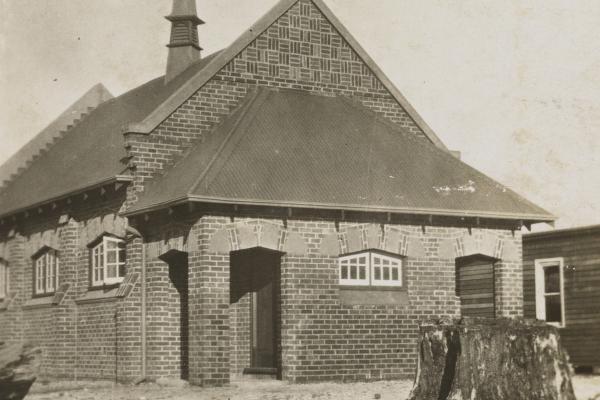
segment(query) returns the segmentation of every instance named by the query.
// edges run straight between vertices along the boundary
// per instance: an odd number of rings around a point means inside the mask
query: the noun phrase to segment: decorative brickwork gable
[[[303,90],[313,92],[348,95],[358,99],[365,105],[418,136],[425,137],[422,131],[399,104],[395,101],[383,84],[322,13],[310,0],[301,0],[295,4],[262,34],[220,71],[214,79],[252,84]]]

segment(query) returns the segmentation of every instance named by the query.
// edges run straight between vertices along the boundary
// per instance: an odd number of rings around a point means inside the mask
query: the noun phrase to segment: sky
[[[324,0],[328,5],[450,149],[461,151],[463,160],[556,215],[558,228],[600,223],[600,53],[600,1],[590,0]],[[165,73],[170,24],[162,17],[170,13],[172,0],[0,0],[0,164],[9,157],[96,83],[102,82],[115,96]],[[275,4],[277,0],[197,0],[198,14],[207,23],[198,29],[205,56],[228,45]]]

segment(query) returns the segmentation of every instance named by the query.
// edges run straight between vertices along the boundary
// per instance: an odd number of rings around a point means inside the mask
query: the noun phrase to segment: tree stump
[[[0,347],[0,400],[19,400],[24,398],[27,394],[31,386],[36,380],[40,362],[41,349],[32,346],[28,344],[14,344],[14,345]]]
[[[571,370],[568,363],[568,358],[560,343],[560,338],[557,329],[542,322],[505,319],[465,318],[459,321],[443,320],[421,325],[418,348],[419,354],[416,378],[409,400],[547,400],[575,400],[571,379]]]

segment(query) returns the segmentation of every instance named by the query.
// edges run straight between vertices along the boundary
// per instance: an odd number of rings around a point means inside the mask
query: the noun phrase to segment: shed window
[[[52,249],[48,249],[34,258],[34,271],[35,293],[37,295],[52,294],[55,292],[58,285],[59,271],[59,259],[57,251]]]
[[[339,257],[339,281],[340,285],[362,286],[389,286],[402,287],[402,260],[397,257],[384,255],[370,251],[366,251],[360,253]]]
[[[2,260],[0,260],[0,300],[5,298],[7,296],[9,288],[9,269],[7,264]]]
[[[124,278],[126,256],[125,249],[125,242],[121,239],[109,236],[104,236],[96,245],[91,248],[91,282],[92,286],[100,286],[120,283]]]
[[[561,327],[565,326],[564,315],[564,284],[563,265],[564,263],[562,258],[557,258],[553,259],[535,260],[536,310],[536,315],[538,319],[547,321],[549,323]]]

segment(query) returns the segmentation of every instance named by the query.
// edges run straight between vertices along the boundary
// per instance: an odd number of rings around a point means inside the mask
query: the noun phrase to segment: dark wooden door
[[[461,316],[495,318],[495,300],[494,295],[495,291],[494,282],[494,265],[493,261],[485,259],[472,259],[463,261],[457,261],[457,293],[460,298],[461,304]]]
[[[274,299],[274,284],[272,278],[255,292],[253,297],[252,318],[252,368],[276,368],[275,324]]]

